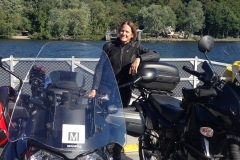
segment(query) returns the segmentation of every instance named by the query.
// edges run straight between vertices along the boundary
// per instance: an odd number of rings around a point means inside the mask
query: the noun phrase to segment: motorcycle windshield
[[[113,142],[123,145],[125,141],[124,136],[126,132],[122,105],[118,88],[112,68],[108,58],[103,50],[86,44],[75,42],[51,42],[44,45],[35,60],[30,59],[31,63],[30,67],[26,71],[27,74],[13,110],[9,127],[9,141],[12,142],[22,139],[26,139],[32,143],[37,144],[57,150],[77,152],[78,155],[86,151],[93,150],[101,147]],[[88,95],[93,86],[97,92],[95,97],[89,99]],[[100,58],[93,61],[87,57]]]

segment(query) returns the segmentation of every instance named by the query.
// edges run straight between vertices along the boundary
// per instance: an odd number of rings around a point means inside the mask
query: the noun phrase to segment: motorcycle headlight
[[[35,160],[44,159],[48,160],[46,159],[55,160],[64,160],[64,158],[60,156],[53,153],[48,152],[43,150],[39,150],[36,152],[31,154],[27,154],[26,157],[27,160]],[[82,156],[77,158],[77,160],[105,160],[96,152],[92,152],[94,153],[91,153],[87,155]]]
[[[98,152],[94,152],[94,153],[89,154],[79,158],[76,160],[103,160],[103,158],[98,154],[96,153]]]
[[[48,160],[46,159],[55,160],[64,160],[64,158],[60,156],[53,153],[48,152],[43,150],[38,150],[38,151],[32,154],[30,154],[26,155],[26,159],[29,160],[35,160],[44,159]]]

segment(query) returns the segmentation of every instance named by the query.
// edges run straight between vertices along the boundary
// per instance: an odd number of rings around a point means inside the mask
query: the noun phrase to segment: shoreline
[[[144,38],[139,41],[148,42],[194,42],[200,40],[198,39],[187,39],[171,38]],[[240,42],[240,38],[228,38],[218,39],[214,38],[214,41],[217,42]],[[20,40],[31,40],[31,38],[27,36],[12,36],[11,39]]]
[[[15,40],[20,39],[18,40],[30,39],[28,36],[12,36],[11,39],[17,39]]]
[[[141,39],[141,41],[150,42],[195,42],[201,40],[199,39],[187,39],[171,38],[147,38],[145,39]],[[214,38],[214,41],[217,42],[240,42],[240,38],[225,38],[221,39],[217,38]]]

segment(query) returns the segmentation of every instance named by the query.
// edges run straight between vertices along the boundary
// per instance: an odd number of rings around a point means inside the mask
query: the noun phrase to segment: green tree
[[[88,33],[89,24],[90,18],[90,10],[87,4],[83,2],[78,5],[79,9],[78,8],[72,9],[72,8],[61,10],[63,9],[58,9],[56,8],[51,10],[50,13],[48,24],[48,27],[51,34],[52,35],[55,37],[62,38],[66,35],[74,35],[72,36],[84,35]]]
[[[233,1],[229,1],[233,3],[230,3],[225,1],[222,1],[218,2],[214,2],[213,10],[209,16],[208,20],[209,24],[214,28],[212,30],[215,36],[221,38],[228,37],[230,33],[234,31],[239,33],[240,27],[240,19],[239,15],[240,13],[239,9],[234,5],[237,5],[237,3]],[[239,6],[239,1],[238,4]]]
[[[123,4],[119,1],[117,2],[106,2],[104,3],[106,7],[106,11],[108,14],[109,26],[111,30],[116,29],[117,29],[120,24],[125,20],[126,20],[126,18],[124,14],[126,10],[126,9]]]
[[[27,18],[31,21],[32,30],[30,31],[33,33],[35,33],[36,38],[42,39],[46,39],[50,38],[50,31],[47,29],[49,29],[47,26],[50,13],[51,9],[55,7],[55,1],[41,0],[34,0],[36,1],[31,1],[25,4],[30,8],[25,12]]]
[[[3,34],[8,35],[14,34],[16,31],[17,30],[21,30],[22,18],[21,14],[23,9],[22,0],[0,0],[0,8],[1,6],[3,13],[4,11],[4,21],[1,21],[5,24],[3,24],[5,27]]]
[[[68,26],[69,30],[69,33],[74,35],[75,36],[80,35],[84,35],[88,34],[89,30],[90,18],[90,11],[87,5],[84,4],[80,9],[72,9],[68,10],[68,16],[69,22]]]
[[[160,33],[164,32],[165,28],[170,26],[174,28],[175,28],[176,22],[176,17],[174,13],[171,8],[167,6],[155,5],[151,5],[148,7],[143,7],[140,11],[138,15],[139,15],[140,19],[142,19],[142,23],[144,26],[146,31],[149,32],[155,33],[157,37]]]
[[[122,21],[127,20],[133,21],[138,25],[144,25],[146,31],[158,34],[162,32],[166,26],[176,27],[176,30],[185,30],[191,33],[202,31],[205,33],[214,35],[217,37],[226,37],[230,36],[239,37],[240,27],[240,0],[230,0],[140,0],[103,0],[99,1],[93,0],[0,0],[0,34],[10,36],[14,34],[19,33],[24,30],[27,30],[35,34],[39,38],[50,38],[51,34],[57,37],[61,37],[67,34],[76,35],[84,35],[89,34],[96,35],[101,34],[108,29],[116,29]]]
[[[6,29],[5,24],[6,24],[5,19],[5,14],[2,8],[0,6],[0,36],[5,34]]]
[[[130,20],[136,23],[137,21],[137,15],[140,9],[140,8],[135,5],[127,4],[125,5],[126,9],[126,10],[124,14],[125,19]]]
[[[182,12],[183,5],[182,0],[168,0],[167,4],[166,5],[168,6],[173,10],[175,14],[178,14]]]
[[[62,3],[63,1],[63,5],[65,9],[77,9],[81,8],[81,0],[63,0]]]
[[[163,6],[162,11],[162,20],[164,24],[164,29],[165,29],[170,26],[170,27],[174,28],[176,27],[177,19],[175,14],[172,9],[168,6]]]
[[[90,13],[90,32],[94,35],[103,34],[105,31],[106,30],[110,28],[108,26],[109,22],[108,18],[109,20],[107,9],[103,2],[97,1],[93,1],[89,3]]]
[[[179,26],[178,24],[179,18],[182,12],[183,12],[184,4],[183,5],[182,0],[168,0],[167,4],[166,5],[170,7],[172,9],[176,16],[177,20],[176,26],[176,30],[179,30],[178,26]]]
[[[195,33],[193,32],[197,32],[200,30],[204,27],[205,16],[204,15],[202,3],[196,0],[192,0],[187,4],[185,4],[185,6],[181,13],[180,14],[178,21],[179,28],[180,28],[185,31],[187,31],[191,34]]]
[[[230,34],[234,37],[240,38],[238,37],[240,37],[239,33],[240,35],[240,6],[239,8],[240,4],[240,1],[230,0],[229,3],[230,6],[233,6],[231,7],[235,15],[234,18],[235,16],[233,24],[233,30],[231,31],[232,33]]]
[[[68,20],[67,11],[65,10],[62,11],[57,9],[52,9],[50,12],[48,24],[48,26],[50,33],[53,37],[60,37],[58,38],[65,36],[67,34],[68,28]]]

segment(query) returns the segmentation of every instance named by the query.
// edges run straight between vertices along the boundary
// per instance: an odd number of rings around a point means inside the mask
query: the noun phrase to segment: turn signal
[[[209,127],[201,127],[200,129],[200,133],[205,136],[208,137],[213,137],[213,133],[214,133],[213,129],[212,129]]]

